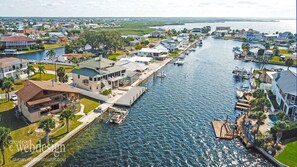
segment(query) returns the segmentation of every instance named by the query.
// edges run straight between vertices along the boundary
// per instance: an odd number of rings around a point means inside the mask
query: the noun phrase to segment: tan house
[[[101,93],[105,90],[117,88],[120,86],[120,82],[126,78],[126,68],[121,66],[115,65],[115,62],[104,58],[94,58],[96,59],[91,59],[86,61],[79,64],[80,69],[76,69],[72,70],[72,74],[73,78],[74,86],[77,87],[96,93]]]
[[[61,111],[70,104],[79,102],[79,92],[73,88],[66,84],[62,83],[58,83],[50,81],[37,81],[27,80],[24,84],[24,88],[20,89],[16,94],[18,98],[18,108],[19,112],[31,122],[35,122],[39,121],[42,117],[57,113]]]
[[[273,80],[273,75],[277,73],[278,72],[267,70],[263,70],[259,76],[259,79],[261,83],[267,83],[271,84]]]

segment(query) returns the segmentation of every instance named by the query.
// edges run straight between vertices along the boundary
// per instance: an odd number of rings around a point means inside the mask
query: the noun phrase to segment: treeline
[[[124,44],[124,40],[121,36],[120,32],[116,31],[85,31],[80,35],[79,39],[71,42],[66,47],[66,52],[70,53],[74,51],[79,52],[88,44],[90,45],[92,50],[96,51],[97,50],[104,50],[107,52],[117,51],[119,49],[123,49]]]

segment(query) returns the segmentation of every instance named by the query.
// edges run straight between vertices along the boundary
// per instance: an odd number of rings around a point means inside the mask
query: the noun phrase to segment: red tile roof
[[[6,42],[21,41],[37,41],[34,39],[29,37],[23,36],[9,36],[11,37],[7,37],[1,40],[1,42]]]

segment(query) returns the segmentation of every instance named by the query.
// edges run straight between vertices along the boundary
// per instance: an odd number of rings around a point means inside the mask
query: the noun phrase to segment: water
[[[279,20],[279,22],[232,22],[212,23],[188,23],[184,25],[169,25],[157,27],[155,28],[159,28],[172,29],[181,30],[185,28],[190,29],[195,28],[199,28],[205,26],[211,26],[213,32],[217,26],[230,26],[232,30],[233,29],[238,29],[240,30],[246,28],[252,28],[261,32],[271,33],[288,31],[294,33],[296,33],[296,20]]]
[[[118,126],[114,126],[104,122],[96,123],[86,131],[94,134],[94,138],[86,145],[72,153],[61,166],[273,166],[259,155],[244,148],[240,142],[236,140],[230,141],[220,141],[216,139],[210,122],[215,118],[223,119],[228,115],[233,121],[239,112],[232,111],[236,100],[235,95],[235,91],[241,84],[233,80],[232,71],[235,66],[243,66],[247,68],[258,67],[258,65],[253,63],[246,63],[237,60],[233,60],[232,48],[236,45],[240,45],[240,42],[223,40],[216,40],[209,37],[204,43],[203,48],[198,48],[186,58],[184,66],[177,66],[170,64],[162,69],[167,75],[166,79],[154,78],[149,79],[146,84],[150,90],[140,98],[129,110],[129,114],[124,123]],[[80,141],[84,141],[84,134],[77,137],[74,142],[70,142],[67,149],[71,149],[75,145],[79,145]]]
[[[46,57],[46,53],[49,51],[47,50],[43,51],[37,52],[25,54],[16,56],[18,58],[26,59],[31,60],[35,60],[37,61],[42,60]],[[65,48],[63,47],[59,48],[55,48],[55,50],[54,48],[56,55],[61,55],[65,54]]]

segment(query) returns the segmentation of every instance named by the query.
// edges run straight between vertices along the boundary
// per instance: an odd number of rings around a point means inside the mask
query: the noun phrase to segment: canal
[[[161,70],[167,74],[166,79],[152,78],[145,83],[150,90],[145,94],[130,108],[128,118],[120,126],[114,126],[109,124],[104,121],[98,121],[69,143],[66,148],[66,153],[60,155],[60,158],[66,161],[59,162],[60,166],[273,166],[258,154],[244,148],[238,140],[228,141],[220,141],[215,138],[213,130],[211,126],[211,120],[215,118],[223,119],[228,115],[233,121],[239,113],[233,110],[236,100],[235,93],[236,87],[240,87],[241,83],[235,82],[232,76],[232,71],[236,65],[247,68],[260,68],[257,64],[238,61],[233,59],[232,47],[237,46],[241,46],[240,42],[208,38],[204,42],[203,47],[197,49],[187,57],[183,66],[177,66],[169,64]]]
[[[30,53],[15,56],[18,58],[26,59],[31,60],[37,61],[42,60],[46,57],[46,53],[49,51],[47,50],[38,52]],[[65,54],[65,48],[63,47],[59,47],[61,48],[55,48],[54,50],[57,56]]]

